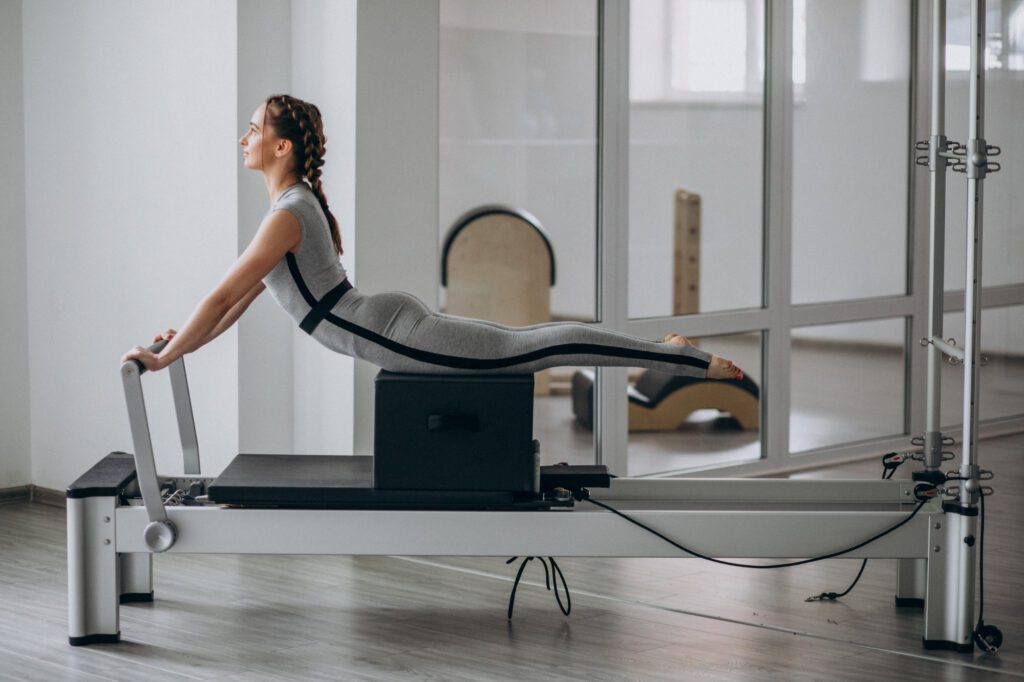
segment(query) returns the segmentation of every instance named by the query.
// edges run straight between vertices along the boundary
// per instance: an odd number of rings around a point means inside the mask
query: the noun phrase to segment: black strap
[[[329,312],[347,292],[353,288],[351,284],[345,279],[321,298],[311,309],[299,325],[301,329],[308,334],[312,334],[315,329],[325,318]]]
[[[300,328],[310,335],[346,293],[354,287],[346,279],[333,288],[318,301],[309,289],[303,279],[299,270],[296,258],[292,252],[287,252],[286,257],[288,266],[293,279],[303,298],[311,308],[300,324]]]
[[[286,255],[287,264],[293,280],[306,303],[312,308],[316,306],[317,302],[305,283],[298,266],[295,255],[289,251]]]

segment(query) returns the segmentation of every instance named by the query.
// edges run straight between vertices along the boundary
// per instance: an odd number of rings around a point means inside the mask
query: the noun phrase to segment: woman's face
[[[239,141],[243,151],[243,162],[245,168],[263,170],[264,158],[269,163],[273,163],[276,157],[275,142],[279,142],[272,129],[265,131],[264,122],[266,106],[264,102],[257,108],[251,117],[248,130],[242,136]]]

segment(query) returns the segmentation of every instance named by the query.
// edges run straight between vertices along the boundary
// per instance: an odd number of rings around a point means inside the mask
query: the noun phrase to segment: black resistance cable
[[[793,567],[816,562],[850,553],[875,541],[893,532],[910,522],[929,500],[926,498],[921,500],[907,518],[900,521],[891,527],[853,546],[840,550],[816,557],[790,562],[760,565],[745,564],[718,559],[699,553],[680,544],[657,531],[606,504],[590,498],[588,490],[582,489],[580,499],[605,509],[621,517],[627,521],[649,532],[675,547],[695,557],[719,564],[737,567],[755,569],[769,569]]]
[[[986,495],[982,492],[980,500],[979,559],[979,614],[974,633],[974,640],[978,647],[990,654],[996,654],[1003,643],[1003,634],[996,626],[984,624],[984,544],[985,522],[985,499]]]
[[[557,604],[564,615],[568,616],[571,611],[571,598],[565,577],[557,563],[553,557],[546,557],[551,565],[550,573],[544,557],[536,557],[530,556],[523,558],[516,575],[509,601],[507,612],[507,618],[511,620],[513,612],[516,593],[523,573],[528,562],[538,559],[544,568],[545,576],[545,586],[548,591],[553,591]],[[558,579],[561,579],[566,598],[566,604],[563,604],[558,591]],[[510,564],[520,557],[512,557],[505,562]]]
[[[893,526],[854,546],[824,555],[799,561],[765,565],[751,565],[717,559],[692,550],[676,542],[657,531],[606,504],[593,500],[586,488],[582,488],[574,495],[577,500],[590,502],[615,514],[649,532],[675,547],[695,557],[716,563],[736,567],[756,569],[768,569],[792,567],[811,563],[843,555],[865,546],[893,532],[911,521],[931,497],[922,497],[910,515]],[[1003,641],[1003,634],[997,627],[984,623],[984,562],[985,494],[980,496],[979,562],[979,616],[973,633],[976,646],[990,654],[996,654]],[[516,592],[527,563],[537,558],[544,568],[546,588],[552,592],[551,576],[553,576],[555,598],[562,613],[567,616],[571,611],[571,599],[564,575],[553,557],[546,557],[551,564],[550,575],[544,557],[524,557],[518,570],[510,596],[507,617],[511,621]],[[890,453],[883,458],[885,469],[882,477],[887,480],[892,478],[896,468],[905,461],[904,453]],[[859,580],[867,563],[865,558],[856,577],[847,590],[841,593],[823,593],[817,599],[836,599],[850,592]],[[566,595],[566,605],[562,603],[558,590],[558,579],[561,579]],[[520,557],[512,557],[505,562],[509,564]]]
[[[869,559],[864,559],[856,576],[850,585],[843,591],[838,593],[833,591],[825,592],[809,596],[805,600],[806,602],[825,601],[835,601],[845,596],[851,592],[858,583],[864,572]],[[892,478],[897,468],[906,461],[909,457],[907,453],[891,452],[882,457],[883,468],[882,477],[883,480],[888,480]]]
[[[624,513],[606,504],[592,499],[587,488],[582,488],[573,495],[577,500],[589,502],[621,517],[627,521],[647,531],[680,550],[695,557],[719,564],[743,568],[758,569],[771,569],[792,567],[808,564],[843,555],[865,546],[895,531],[911,521],[929,500],[928,496],[922,499],[908,516],[891,527],[853,546],[820,556],[797,561],[773,564],[757,565],[746,564],[718,559],[697,552],[686,547]],[[557,602],[564,615],[568,615],[571,610],[571,601],[567,584],[563,575],[553,557],[547,557],[552,566],[551,572],[555,574],[555,584],[554,591]],[[507,616],[511,620],[516,592],[527,563],[536,558],[540,560],[545,572],[546,589],[552,591],[548,568],[543,557],[524,557],[518,570],[510,596]],[[567,596],[567,606],[564,607],[558,594],[557,579],[561,578]],[[505,562],[509,564],[520,557],[512,557]]]

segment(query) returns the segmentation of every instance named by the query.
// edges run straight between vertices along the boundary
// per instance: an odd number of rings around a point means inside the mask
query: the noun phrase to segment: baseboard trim
[[[6,504],[21,501],[27,501],[31,499],[31,486],[27,485],[8,488],[0,489],[0,504]]]
[[[59,491],[38,486],[31,485],[31,501],[55,507],[66,508],[66,491]]]
[[[0,490],[0,505],[18,502],[34,502],[62,508],[66,508],[66,492],[54,490],[34,485],[25,485]]]

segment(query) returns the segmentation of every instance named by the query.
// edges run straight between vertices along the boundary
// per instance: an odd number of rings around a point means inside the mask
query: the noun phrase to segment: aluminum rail
[[[182,530],[181,537],[167,554],[266,554],[451,556],[664,557],[689,558],[684,552],[597,506],[580,503],[574,509],[537,512],[505,511],[342,510],[326,509],[228,509],[208,506],[167,508],[171,518]],[[849,547],[906,520],[912,511],[889,508],[872,511],[680,510],[630,510],[629,515],[694,550],[718,558],[765,558],[780,559],[814,557]],[[936,534],[944,514],[930,502],[912,520],[885,536],[839,558],[926,559],[935,556]],[[147,553],[142,534],[147,518],[140,507],[121,506],[115,510],[116,533],[115,548],[118,553]],[[953,545],[959,538],[941,545]]]

